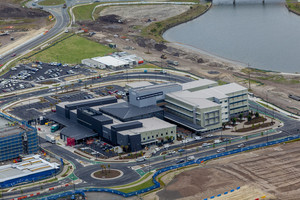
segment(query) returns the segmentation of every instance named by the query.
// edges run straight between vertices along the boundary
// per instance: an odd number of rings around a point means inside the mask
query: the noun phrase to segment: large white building
[[[121,69],[129,67],[132,67],[137,65],[143,63],[143,59],[133,54],[129,54],[125,52],[116,52],[111,55],[107,56],[90,58],[82,60],[82,64],[95,68],[106,69],[106,68],[114,70]]]
[[[230,121],[231,118],[236,117],[240,114],[247,114],[249,110],[248,99],[248,89],[235,83],[226,84],[226,85],[217,86],[216,82],[204,79],[183,84],[182,85],[184,90],[166,94],[165,100],[166,104],[164,117],[179,124],[183,124],[188,127],[198,132],[202,132],[213,131],[222,127],[222,123]]]

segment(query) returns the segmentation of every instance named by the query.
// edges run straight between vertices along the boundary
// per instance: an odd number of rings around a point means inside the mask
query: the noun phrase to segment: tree
[[[110,174],[110,164],[106,165],[108,166],[109,172]]]
[[[239,115],[239,119],[242,120],[243,116],[243,114],[241,112]]]
[[[129,146],[127,144],[125,147],[126,152],[128,152]]]
[[[166,158],[165,154],[163,157],[164,161]]]
[[[231,120],[233,125],[237,124],[236,123],[236,118],[232,118]]]
[[[249,123],[252,119],[252,118],[249,114],[247,118],[248,120]]]
[[[223,129],[225,129],[226,128],[226,124],[228,123],[223,122],[222,125]]]
[[[169,141],[170,138],[171,137],[167,136],[165,137],[166,141]]]
[[[257,111],[255,114],[256,119],[257,118],[259,117],[259,113]]]
[[[254,115],[252,111],[250,111],[249,114],[251,117]]]

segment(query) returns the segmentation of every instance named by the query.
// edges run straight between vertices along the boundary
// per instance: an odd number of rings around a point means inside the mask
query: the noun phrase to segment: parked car
[[[184,163],[186,161],[183,159],[181,159],[177,161],[176,164]]]
[[[196,136],[194,139],[199,141],[200,140],[204,138],[200,136]]]
[[[186,150],[182,149],[179,149],[178,152],[184,152]]]
[[[209,138],[214,136],[211,134],[209,134],[205,136],[205,137]]]

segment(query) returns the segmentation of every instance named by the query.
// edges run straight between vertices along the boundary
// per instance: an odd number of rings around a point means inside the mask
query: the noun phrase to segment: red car
[[[16,55],[16,53],[14,53],[10,56],[13,57],[17,56]]]

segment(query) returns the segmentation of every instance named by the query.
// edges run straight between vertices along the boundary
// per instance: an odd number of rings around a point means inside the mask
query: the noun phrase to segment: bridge
[[[236,4],[236,0],[233,0],[233,5],[235,5]],[[262,4],[265,4],[265,0],[262,0]],[[207,1],[213,2],[213,0],[209,0]]]

